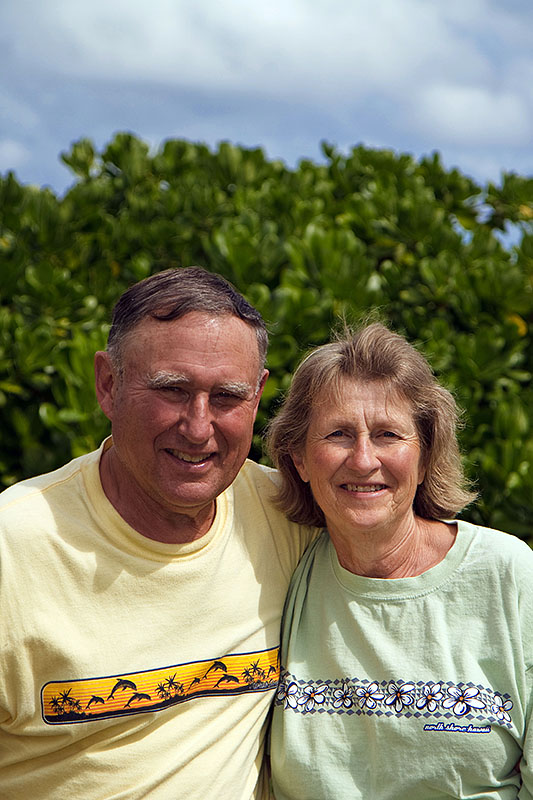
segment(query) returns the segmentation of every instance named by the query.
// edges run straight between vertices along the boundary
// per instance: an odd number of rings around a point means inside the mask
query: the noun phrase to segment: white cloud
[[[488,0],[486,13],[479,20],[481,29],[492,32],[497,40],[505,43],[513,49],[522,49],[531,53],[531,28],[533,24],[533,7],[530,0],[506,0],[502,2],[498,0]]]
[[[7,125],[14,126],[20,129],[30,129],[35,128],[38,124],[38,116],[29,105],[18,98],[11,91],[2,91],[0,88],[0,114],[5,128]]]
[[[30,154],[27,148],[19,142],[12,139],[4,139],[0,141],[0,172],[17,169],[22,166],[28,161]]]
[[[529,105],[533,108],[533,58],[518,54],[516,58],[510,59],[506,66],[506,70],[508,77],[506,82],[508,86],[512,86],[516,92],[520,94]]]
[[[153,0],[149,5],[143,0],[91,0],[50,0],[45,4],[22,0],[11,13],[13,24],[19,24],[25,35],[14,38],[20,56],[67,75],[134,80],[155,80],[193,88],[204,86],[285,94],[295,91],[320,97],[360,96],[369,91],[392,91],[428,72],[468,70],[471,75],[483,76],[487,71],[486,59],[463,33],[458,37],[455,26],[471,22],[474,9],[480,16],[488,0],[470,0],[469,17],[458,0],[430,2],[426,0],[329,0],[271,0],[267,3],[251,3],[245,0]],[[31,28],[15,14],[28,14],[31,5],[34,23]]]
[[[505,147],[491,148],[490,146],[474,148],[457,146],[448,148],[443,158],[443,162],[447,168],[457,167],[465,174],[470,176],[480,183],[490,180],[498,183],[503,172],[517,172],[523,175],[533,174],[533,156],[524,154],[517,163],[516,151]]]
[[[468,142],[477,142],[482,145],[491,144],[495,145],[504,143],[518,145],[527,144],[531,129],[530,111],[521,98],[514,94],[494,91],[481,87],[445,84],[436,84],[425,88],[418,95],[417,107],[413,110],[420,128],[448,143],[461,144]]]
[[[40,86],[33,107],[17,104],[13,89],[4,136],[17,140],[16,124],[38,131],[36,111],[52,130],[51,116],[70,87],[59,125],[68,131],[56,147],[61,150],[81,124],[103,133],[133,126],[139,135],[156,140],[173,135],[252,142],[266,145],[277,155],[301,142],[317,141],[383,142],[384,146],[416,152],[436,150],[476,154],[483,147],[485,163],[497,161],[501,152],[523,158],[533,124],[533,53],[531,46],[533,7],[529,0],[353,0],[270,0],[259,4],[241,0],[20,0],[3,8],[4,23],[0,35],[0,62],[25,76],[25,87]],[[160,117],[162,129],[158,132],[151,95],[162,88],[161,96],[177,104]],[[122,84],[140,112],[134,116],[123,102],[115,113],[106,92],[119,93]],[[46,108],[43,86],[54,92],[50,109]],[[269,121],[268,114],[283,116],[288,108],[287,119]],[[190,101],[190,96],[205,99],[205,106]],[[307,120],[315,124],[311,134]]]

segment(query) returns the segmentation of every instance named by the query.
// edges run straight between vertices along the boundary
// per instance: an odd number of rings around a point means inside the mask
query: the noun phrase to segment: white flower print
[[[284,683],[280,684],[277,695],[277,700],[285,703],[285,708],[291,707],[295,710],[297,703],[298,686],[294,681],[288,684]]]
[[[379,689],[377,682],[373,682],[364,688],[363,686],[355,688],[355,695],[358,697],[361,708],[366,708],[370,710],[375,709],[378,703],[384,699],[384,695]]]
[[[414,696],[412,693],[415,688],[413,683],[409,683],[397,684],[393,682],[390,682],[388,688],[389,694],[384,701],[386,705],[393,705],[397,713],[401,712],[404,707],[411,705],[414,701]]]
[[[416,701],[416,707],[419,709],[427,708],[427,711],[434,712],[438,706],[438,704],[443,698],[443,694],[441,684],[428,684],[422,687],[423,696]]]
[[[444,700],[442,704],[443,708],[452,708],[454,714],[459,717],[464,715],[470,712],[472,708],[479,710],[485,708],[485,704],[482,700],[477,698],[479,694],[479,690],[472,687],[461,690],[457,687],[452,686],[448,690],[449,697]]]
[[[276,700],[280,702],[284,701],[286,696],[287,690],[287,686],[285,682],[281,682],[278,687],[276,695]]]
[[[334,700],[332,704],[334,708],[338,708],[342,707],[347,708],[351,708],[353,704],[352,697],[352,690],[343,683],[342,688],[338,688],[333,691]]]
[[[313,710],[316,704],[321,704],[325,702],[325,693],[328,688],[326,684],[319,685],[315,687],[311,684],[306,685],[302,690],[302,696],[297,701],[298,705],[303,706],[303,711],[308,712]]]
[[[513,703],[510,699],[504,702],[500,695],[495,695],[493,704],[491,706],[491,710],[496,716],[499,721],[504,722],[511,723],[511,718],[508,712],[513,706]]]

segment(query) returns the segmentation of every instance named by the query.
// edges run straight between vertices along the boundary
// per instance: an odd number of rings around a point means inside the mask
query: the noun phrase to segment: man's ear
[[[113,417],[114,400],[118,378],[109,355],[106,351],[96,351],[94,360],[95,382],[95,389],[98,402],[104,414],[112,421]]]
[[[269,371],[264,368],[262,376],[259,383],[259,387],[255,399],[255,408],[254,413],[257,414],[259,404],[265,385],[267,379],[269,375]]]

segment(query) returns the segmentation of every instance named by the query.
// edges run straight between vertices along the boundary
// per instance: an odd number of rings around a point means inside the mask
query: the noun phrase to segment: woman
[[[512,536],[453,519],[474,496],[465,490],[456,436],[457,411],[452,396],[437,383],[425,359],[404,339],[376,323],[342,340],[317,348],[298,368],[286,401],[268,433],[269,450],[284,479],[279,503],[293,521],[327,527],[305,555],[294,576],[287,602],[282,646],[283,674],[274,711],[271,747],[274,792],[277,800],[353,800],[431,800],[439,798],[533,798],[532,746],[528,732],[533,674],[533,554],[525,543]]]

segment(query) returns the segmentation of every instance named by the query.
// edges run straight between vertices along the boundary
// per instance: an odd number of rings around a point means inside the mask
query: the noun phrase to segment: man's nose
[[[191,397],[179,420],[179,430],[191,443],[200,444],[204,443],[210,438],[212,431],[212,422],[210,410],[209,397],[202,394]]]

